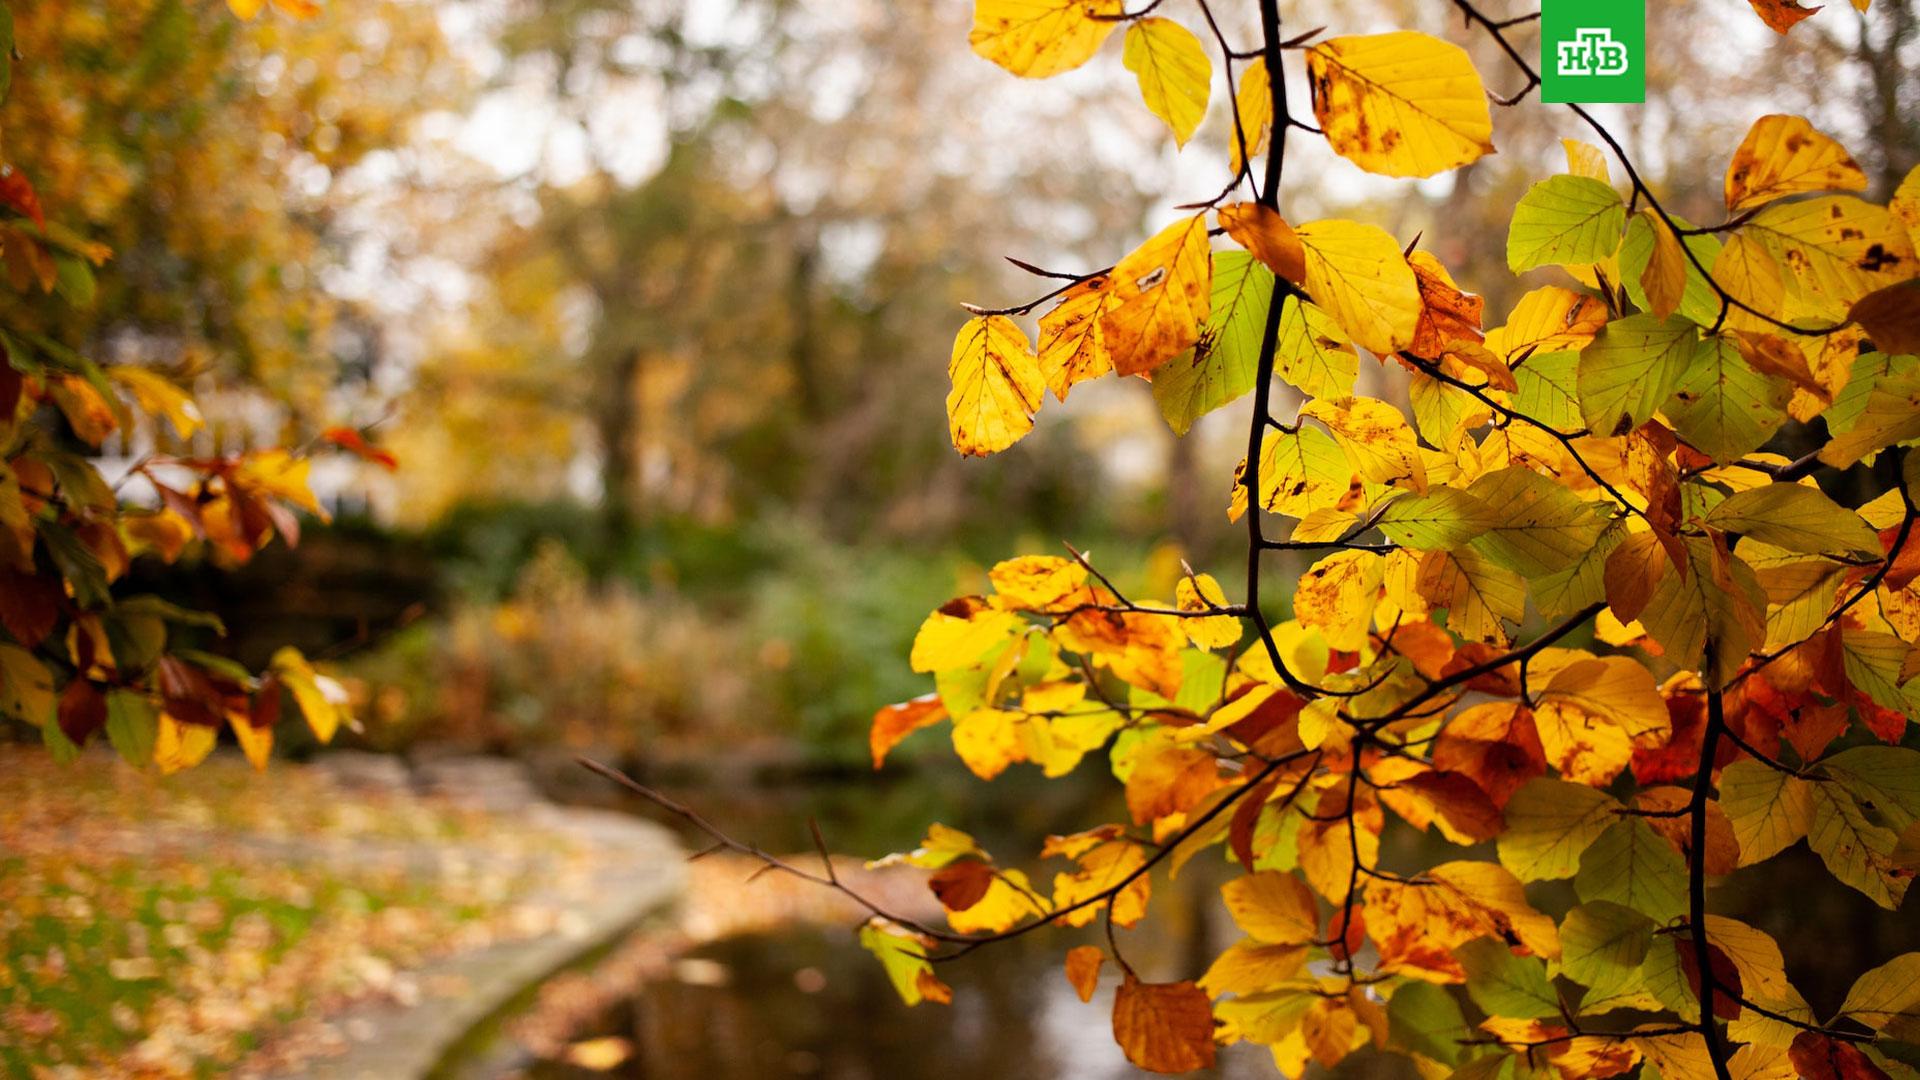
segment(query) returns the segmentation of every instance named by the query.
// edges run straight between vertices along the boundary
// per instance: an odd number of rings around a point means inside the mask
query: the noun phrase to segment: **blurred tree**
[[[1136,231],[1148,200],[1137,191],[1087,200],[1097,133],[1077,124],[1044,146],[996,147],[989,131],[953,121],[992,82],[986,64],[926,66],[931,41],[963,24],[964,13],[933,3],[840,5],[828,13],[774,0],[743,0],[722,13],[683,3],[518,4],[495,33],[510,59],[500,82],[536,79],[553,122],[541,138],[571,163],[508,184],[529,210],[496,237],[469,312],[483,326],[508,310],[497,378],[473,379],[468,350],[428,351],[417,400],[432,407],[428,431],[408,433],[451,459],[464,438],[498,441],[507,425],[480,423],[456,433],[445,416],[485,416],[493,406],[449,402],[449,387],[550,414],[535,430],[569,433],[555,443],[591,449],[609,523],[616,533],[653,513],[732,521],[773,507],[818,518],[846,536],[876,528],[933,536],[962,519],[985,483],[1058,521],[1086,521],[1088,504],[1043,464],[995,478],[954,459],[928,431],[939,410],[911,389],[944,373],[947,349],[921,332],[930,319],[1015,274],[995,253],[1018,253],[1039,261],[1080,257],[1079,242],[1108,230]],[[546,312],[534,317],[513,298],[530,265],[556,276]],[[1040,194],[1018,214],[989,213],[983,194],[1017,184]],[[443,499],[493,486],[481,475],[440,493]],[[1069,437],[1042,446],[1054,456],[1078,453]],[[567,413],[591,416],[591,431],[561,419]],[[1055,113],[1077,108],[1078,94],[1054,102]]]
[[[355,169],[406,147],[422,114],[458,104],[466,84],[462,66],[450,55],[432,4],[389,0],[340,0],[306,23],[276,17],[240,22],[222,4],[183,0],[78,0],[15,6],[15,42],[25,61],[17,65],[7,113],[6,151],[68,228],[114,252],[116,272],[103,278],[93,305],[49,305],[8,296],[0,318],[116,360],[173,368],[190,377],[205,371],[241,376],[296,407],[273,415],[322,425],[343,341],[374,342],[363,317],[328,284],[345,259],[335,227],[353,195]],[[218,395],[207,400],[217,443],[223,439]],[[249,418],[236,402],[225,419]]]

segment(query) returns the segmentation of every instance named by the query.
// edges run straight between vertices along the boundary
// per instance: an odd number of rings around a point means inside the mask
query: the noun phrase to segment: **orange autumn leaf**
[[[1212,1008],[1208,997],[1193,981],[1164,984],[1143,983],[1129,973],[1116,995],[1113,1014],[1113,1036],[1131,1063],[1149,1072],[1172,1074],[1212,1067],[1215,1057]]]
[[[1083,1003],[1090,1002],[1097,985],[1098,975],[1105,958],[1104,952],[1096,946],[1078,946],[1068,952],[1065,959],[1065,973],[1068,981]]]

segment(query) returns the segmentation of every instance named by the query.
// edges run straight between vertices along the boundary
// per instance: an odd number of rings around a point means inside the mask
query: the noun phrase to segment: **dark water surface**
[[[542,1063],[527,1070],[540,1080],[611,1075],[659,1080],[765,1080],[784,1077],[859,1080],[956,1077],[968,1080],[1107,1080],[1148,1075],[1128,1065],[1112,1041],[1109,1018],[1116,975],[1110,962],[1093,1003],[1082,1004],[1062,976],[1062,956],[1072,945],[1100,941],[1096,930],[1047,929],[972,954],[939,969],[955,990],[952,1006],[903,1007],[881,970],[845,929],[802,928],[734,938],[704,948],[676,967],[677,977],[648,984],[574,1035],[577,1040],[618,1035],[636,1044],[637,1056],[610,1074]],[[729,833],[778,852],[809,847],[808,817],[817,819],[833,850],[868,856],[912,848],[932,820],[968,830],[1005,862],[1030,868],[1043,836],[1126,819],[1116,786],[1088,770],[1060,782],[1013,774],[987,786],[957,770],[931,769],[896,782],[848,779],[781,785],[668,785],[673,796],[699,808]],[[1819,1014],[1829,1015],[1859,972],[1920,946],[1920,918],[1882,910],[1835,881],[1802,845],[1759,867],[1744,869],[1711,895],[1713,909],[1769,931],[1782,946],[1790,975]],[[1153,913],[1140,927],[1120,933],[1120,945],[1143,978],[1160,981],[1197,977],[1214,955],[1240,936],[1219,906],[1217,889],[1231,869],[1209,852],[1196,859],[1175,882],[1155,873]],[[1404,871],[1459,857],[1493,858],[1491,845],[1468,852],[1397,829],[1383,850],[1383,863]],[[1278,1076],[1264,1047],[1226,1047],[1212,1076],[1239,1079]],[[1342,1078],[1410,1078],[1401,1060],[1362,1052],[1335,1071]],[[1558,911],[1573,898],[1564,883],[1535,887],[1541,907]],[[683,833],[691,850],[703,841]]]

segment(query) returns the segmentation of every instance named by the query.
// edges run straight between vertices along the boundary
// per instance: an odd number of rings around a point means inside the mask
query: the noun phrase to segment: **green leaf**
[[[1835,503],[1817,488],[1793,483],[1774,483],[1732,494],[1706,515],[1705,523],[1716,528],[1746,535],[1788,550],[1814,554],[1856,553],[1877,556],[1881,553],[1877,534],[1858,514]]]
[[[226,632],[223,622],[216,613],[187,608],[151,594],[142,594],[118,600],[115,605],[116,610],[122,614],[155,616],[168,622],[211,630],[223,637]]]
[[[38,727],[53,723],[55,719],[56,699],[53,677],[46,667],[28,651],[15,645],[0,644],[0,716],[9,716]]]
[[[1643,311],[1652,309],[1640,281],[1652,257],[1655,245],[1654,225],[1643,213],[1634,215],[1627,223],[1625,236],[1618,251],[1620,274],[1630,300]],[[1692,260],[1684,260],[1685,272],[1684,290],[1678,309],[1679,314],[1702,326],[1711,326],[1719,317],[1719,297],[1712,285]],[[1679,236],[1681,243],[1697,257],[1700,265],[1711,269],[1719,258],[1722,243],[1711,234]],[[1683,229],[1691,226],[1686,220],[1676,217],[1675,222]]]
[[[1794,644],[1810,637],[1823,626],[1849,568],[1846,564],[1816,558],[1810,559],[1795,557],[1793,561],[1778,563],[1756,570],[1756,577],[1768,596],[1766,642],[1771,647]],[[1759,541],[1747,539],[1739,547],[1744,554],[1761,546]]]
[[[1583,851],[1615,822],[1622,805],[1606,792],[1587,786],[1544,777],[1531,780],[1514,793],[1505,809],[1507,828],[1497,839],[1498,861],[1524,882],[1559,879],[1575,876]]]
[[[1850,366],[1847,382],[1834,397],[1834,401],[1822,414],[1830,432],[1837,435],[1849,432],[1859,421],[1876,386],[1884,379],[1898,379],[1920,370],[1920,358],[1909,356],[1891,356],[1878,351],[1859,354]]]
[[[1484,532],[1499,520],[1490,506],[1475,495],[1455,488],[1435,487],[1424,495],[1402,495],[1391,500],[1381,511],[1376,524],[1385,535],[1402,546],[1418,550],[1448,549],[1467,543]]]
[[[1624,818],[1610,825],[1581,857],[1579,870],[1575,878],[1575,890],[1583,902],[1610,901],[1642,913],[1662,924],[1684,917],[1687,910],[1687,867],[1679,854],[1668,841],[1639,818]]]
[[[1512,370],[1518,387],[1513,401],[1517,411],[1563,433],[1570,434],[1578,430],[1583,422],[1577,390],[1578,352],[1556,352],[1530,356]]]
[[[1913,646],[1890,634],[1846,628],[1842,634],[1841,656],[1846,677],[1855,689],[1865,694],[1876,704],[1903,714],[1920,713],[1920,697],[1903,691],[1900,681]]]
[[[1516,207],[1509,230],[1507,258],[1510,269],[1519,272],[1547,265],[1573,265],[1595,263],[1613,254],[1619,246],[1627,212],[1621,196],[1611,185],[1586,177],[1559,175],[1533,185]]]
[[[1705,663],[1704,673],[1715,685],[1722,685],[1765,637],[1766,596],[1753,570],[1736,556],[1727,555],[1718,572],[1712,542],[1705,537],[1687,537],[1685,543],[1688,572],[1683,575],[1667,563],[1640,617],[1641,623],[1665,651],[1669,660],[1682,667],[1699,669]],[[1711,640],[1716,651],[1708,657],[1705,648]]]
[[[81,748],[69,738],[60,724],[56,722],[41,725],[41,731],[44,744],[50,756],[57,764],[67,765],[78,759],[81,753]]]
[[[109,693],[107,700],[108,716],[106,729],[111,744],[124,760],[137,767],[146,767],[152,759],[158,724],[158,717],[152,701],[142,694],[132,691],[116,690]]]
[[[1812,819],[1808,834],[1808,845],[1817,853],[1837,880],[1863,893],[1884,909],[1897,910],[1912,881],[1912,872],[1900,869],[1892,858],[1900,837],[1871,802],[1865,803],[1844,783],[1819,783],[1811,785]]]
[[[1676,315],[1663,320],[1643,313],[1611,322],[1581,351],[1576,378],[1583,419],[1593,435],[1621,436],[1644,424],[1676,389],[1698,351],[1698,332],[1694,324]]]
[[[1274,274],[1247,252],[1224,251],[1214,253],[1210,313],[1196,347],[1154,371],[1153,394],[1164,418],[1177,435],[1185,435],[1198,418],[1239,398],[1254,387],[1261,341],[1274,286]]]
[[[1270,511],[1299,519],[1316,510],[1335,508],[1348,492],[1355,471],[1337,441],[1321,429],[1303,423],[1294,431],[1270,431],[1264,441],[1260,464],[1260,493],[1262,505]]]
[[[1568,913],[1559,930],[1562,948],[1561,972],[1588,988],[1581,1012],[1591,1014],[1614,1008],[1635,1007],[1645,995],[1639,988],[1639,969],[1651,946],[1655,924],[1649,917],[1618,904],[1602,901],[1577,906]]]
[[[1785,422],[1793,388],[1784,380],[1757,372],[1745,360],[1735,343],[1721,336],[1704,340],[1690,367],[1663,408],[1681,439],[1726,465],[1761,447]]]
[[[1422,1055],[1449,1066],[1457,1065],[1462,1051],[1460,1040],[1471,1037],[1474,1032],[1466,1023],[1458,1002],[1444,987],[1415,980],[1396,989],[1387,1005],[1390,1041],[1393,1045],[1410,1053]]]
[[[1596,504],[1583,500],[1566,487],[1525,467],[1514,467],[1486,474],[1472,484],[1468,491],[1494,512],[1490,525],[1473,543],[1474,547],[1497,564],[1529,578],[1551,574],[1571,566],[1594,547],[1608,522]]]
[[[859,943],[878,959],[895,989],[905,1004],[913,1006],[926,1000],[924,979],[933,979],[932,965],[926,957],[926,946],[917,935],[889,923],[875,919],[862,926],[859,932]]]
[[[1559,571],[1537,578],[1531,583],[1533,598],[1541,613],[1549,617],[1563,617],[1605,598],[1604,573],[1606,561],[1626,538],[1627,529],[1623,521],[1617,520],[1608,524],[1591,547],[1582,553],[1574,563]]]
[[[71,589],[75,600],[85,608],[102,608],[112,601],[105,569],[93,551],[70,529],[57,521],[42,519],[36,523],[36,528],[54,564]]]
[[[55,283],[56,292],[74,306],[80,308],[92,308],[96,294],[96,282],[91,268],[82,258],[68,254],[55,255],[56,278]]]
[[[1538,958],[1516,956],[1503,940],[1483,936],[1455,948],[1454,954],[1467,974],[1466,989],[1476,1005],[1489,1015],[1517,1019],[1556,1018],[1561,1015],[1560,1001],[1548,979],[1545,963]]]
[[[1868,745],[1841,751],[1822,760],[1819,767],[1822,773],[1862,799],[1870,802],[1897,833],[1920,818],[1920,751],[1899,746]]]
[[[1409,375],[1408,394],[1415,430],[1429,443],[1436,446],[1452,445],[1454,432],[1476,415],[1484,417],[1488,411],[1486,407],[1467,392],[1417,370]]]
[[[1718,801],[1728,819],[1739,847],[1741,865],[1751,865],[1771,857],[1806,835],[1811,820],[1812,804],[1809,782],[1749,758],[1728,764],[1721,772]]]
[[[1855,1020],[1892,1038],[1905,1041],[1920,1041],[1920,952],[1902,954],[1886,964],[1866,972],[1855,981],[1841,1008],[1841,1015]]]
[[[1330,315],[1318,306],[1290,295],[1284,300],[1275,353],[1275,373],[1284,381],[1312,397],[1337,399],[1352,396],[1358,369],[1358,358],[1345,332]]]
[[[1677,934],[1656,934],[1651,943],[1647,957],[1639,972],[1644,989],[1661,1005],[1672,1011],[1687,1023],[1696,1023],[1699,1017],[1698,998],[1686,971],[1680,950],[1693,948],[1691,942]]]
[[[1875,382],[1867,394],[1858,418],[1848,431],[1831,441],[1820,453],[1819,458],[1823,463],[1836,468],[1845,468],[1865,457],[1889,446],[1920,439],[1920,366],[1902,373],[1890,375]]]

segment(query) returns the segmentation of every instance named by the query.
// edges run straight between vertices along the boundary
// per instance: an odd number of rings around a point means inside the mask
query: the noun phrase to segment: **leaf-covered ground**
[[[172,1077],[230,1075],[286,1066],[336,1040],[317,1019],[374,994],[406,1004],[421,992],[413,969],[437,957],[547,930],[565,911],[538,901],[583,872],[587,851],[539,827],[411,793],[346,789],[321,770],[280,764],[264,778],[237,760],[215,760],[202,769],[165,779],[135,771],[102,755],[62,768],[32,749],[0,747],[0,1006],[0,1074]]]

